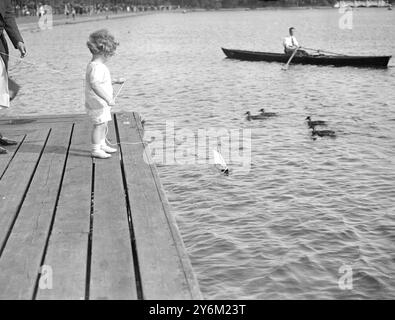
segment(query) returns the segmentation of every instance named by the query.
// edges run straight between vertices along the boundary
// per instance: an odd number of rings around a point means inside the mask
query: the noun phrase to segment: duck
[[[309,128],[312,128],[316,126],[327,126],[326,121],[320,120],[318,120],[312,121],[310,116],[309,116],[304,120],[307,120],[307,125],[308,123]]]
[[[329,130],[316,130],[314,126],[312,128],[312,135],[313,137],[317,135],[317,136],[322,137],[326,137],[324,136],[331,137],[336,137],[336,135],[335,131]]]
[[[277,116],[277,113],[271,112],[265,112],[265,109],[263,108],[258,111],[262,112],[260,114],[265,116],[266,117],[270,117]]]
[[[267,117],[261,114],[257,115],[251,115],[251,113],[252,112],[248,111],[244,114],[248,116],[245,118],[249,121],[253,120],[266,119]]]

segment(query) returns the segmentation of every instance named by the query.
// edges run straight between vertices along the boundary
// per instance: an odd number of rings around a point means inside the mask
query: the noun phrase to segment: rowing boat
[[[300,56],[295,56],[292,61],[292,64],[303,64],[322,65],[345,66],[363,67],[382,68],[386,68],[391,57],[392,56],[360,56],[338,55],[334,55],[314,54],[316,55]],[[289,59],[290,55],[279,53],[259,52],[239,50],[221,48],[228,58],[249,61],[261,61],[287,63]]]

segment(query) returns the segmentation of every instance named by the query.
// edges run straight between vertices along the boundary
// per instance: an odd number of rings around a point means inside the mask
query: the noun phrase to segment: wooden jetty
[[[0,131],[5,136],[18,140],[18,145],[8,149],[10,153],[0,156],[0,299],[78,299],[202,299],[200,290],[162,186],[155,166],[144,161],[143,156],[149,156],[143,141],[143,129],[138,113],[116,113],[109,127],[108,139],[118,142],[119,152],[106,160],[93,159],[90,155],[90,134],[91,126],[85,115],[46,116],[11,119],[0,118]]]

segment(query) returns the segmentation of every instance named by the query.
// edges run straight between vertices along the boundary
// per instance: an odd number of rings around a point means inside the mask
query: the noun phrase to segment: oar
[[[296,48],[289,59],[287,63],[287,64],[281,69],[285,71],[288,70],[289,65],[293,58],[297,52],[299,48]]]
[[[342,56],[346,56],[348,55],[336,53],[334,52],[323,50],[317,49],[319,50],[311,48],[303,47],[303,49],[310,50],[318,52],[322,52],[336,55]]]

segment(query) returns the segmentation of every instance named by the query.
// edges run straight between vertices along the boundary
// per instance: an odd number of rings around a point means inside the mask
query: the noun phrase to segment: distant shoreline
[[[64,25],[71,25],[83,23],[100,21],[126,18],[157,14],[175,13],[179,14],[183,13],[200,12],[206,12],[249,11],[289,10],[337,10],[339,9],[332,6],[278,6],[250,8],[246,7],[226,8],[213,9],[195,8],[184,8],[166,11],[157,11],[157,10],[137,12],[117,13],[104,13],[90,16],[86,15],[81,16],[77,15],[74,21],[71,17],[67,18],[62,14],[53,15],[53,27]],[[39,18],[35,16],[16,17],[16,19],[21,31],[39,29]],[[365,7],[359,7],[354,9],[383,9],[385,8],[371,7],[367,8]]]
[[[120,13],[116,14],[112,13],[107,13],[89,16],[90,15],[85,15],[81,16],[77,15],[74,21],[71,17],[67,18],[62,14],[53,15],[53,23],[52,27],[64,25],[73,25],[83,23],[100,21],[120,19],[125,18],[142,16],[156,14],[176,12],[181,12],[178,10],[174,10],[170,11],[150,11],[136,12]],[[20,31],[28,30],[32,30],[39,29],[39,18],[36,16],[30,16],[26,17],[20,17],[16,18]]]
[[[243,11],[274,10],[301,10],[312,9],[309,7],[261,7],[252,9],[247,7],[239,7],[235,8],[223,8],[215,9],[193,8],[188,8],[165,11],[158,11],[154,10],[150,11],[120,13],[115,14],[111,12],[107,13],[96,14],[91,16],[87,15],[77,15],[74,21],[72,17],[66,18],[64,14],[53,15],[53,27],[64,25],[71,25],[90,22],[133,17],[156,14],[174,13],[193,12],[204,12],[227,11]],[[36,16],[25,16],[16,18],[18,24],[21,31],[39,29],[39,18]],[[330,7],[313,7],[311,8],[325,9],[332,8]]]
[[[271,6],[251,8],[247,7],[226,8],[212,9],[196,8],[192,8],[184,9],[188,12],[201,11],[203,12],[208,11],[254,11],[275,10],[313,10],[311,9],[317,10],[327,9],[336,10],[340,9],[329,5],[327,6],[322,6],[324,5],[318,6],[319,5],[315,6]],[[351,9],[376,9],[385,10],[389,7],[354,7]]]

